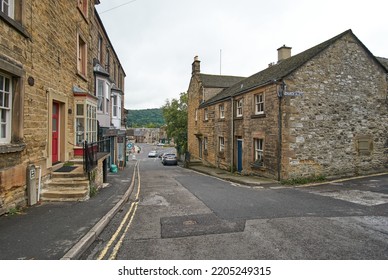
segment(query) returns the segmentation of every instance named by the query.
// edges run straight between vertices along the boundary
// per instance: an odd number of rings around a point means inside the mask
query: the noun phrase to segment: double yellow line
[[[102,260],[110,249],[118,237],[124,226],[125,228],[116,244],[113,249],[108,259],[113,260],[115,259],[120,248],[121,248],[122,242],[132,222],[134,217],[137,210],[141,186],[139,166],[139,162],[137,162],[134,169],[134,173],[132,177],[132,181],[131,185],[135,184],[135,178],[137,174],[137,192],[135,198],[135,202],[131,204],[130,208],[127,212],[116,231],[111,238],[107,244],[101,252],[97,260]]]

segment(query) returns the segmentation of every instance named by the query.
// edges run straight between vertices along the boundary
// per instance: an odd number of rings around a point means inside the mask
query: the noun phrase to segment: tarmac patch
[[[374,206],[382,204],[388,203],[388,195],[386,194],[368,191],[352,190],[341,190],[337,191],[314,191],[310,192],[310,193],[342,200],[358,204],[365,206]]]
[[[150,195],[145,197],[139,204],[141,205],[152,206],[168,206],[170,205],[164,197],[158,194],[154,193],[150,193]]]
[[[215,214],[200,214],[196,215],[191,215],[171,217],[164,217],[160,219],[161,227],[161,238],[171,238],[184,237],[226,233],[243,232],[245,227],[245,220],[226,220],[218,218]]]

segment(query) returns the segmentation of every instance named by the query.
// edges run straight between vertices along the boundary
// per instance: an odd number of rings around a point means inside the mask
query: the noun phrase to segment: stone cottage
[[[278,62],[259,72],[245,79],[236,80],[213,89],[201,79],[208,76],[200,73],[200,62],[194,59],[192,75],[188,91],[189,100],[188,145],[191,160],[200,160],[203,164],[248,174],[254,174],[279,180],[314,176],[339,177],[379,172],[388,169],[388,131],[387,74],[386,59],[375,57],[350,29],[304,52],[291,56],[291,47],[284,46],[278,49]],[[217,76],[220,81],[229,77]]]
[[[31,179],[36,179],[36,187],[44,191],[56,170],[79,155],[79,145],[84,139],[90,142],[98,140],[97,112],[100,99],[94,66],[98,64],[104,68],[104,76],[109,83],[105,90],[114,91],[118,97],[116,103],[118,112],[122,111],[124,80],[125,74],[111,44],[95,9],[95,5],[99,4],[99,0],[55,1],[10,0],[1,2],[0,21],[0,186],[0,215],[12,208],[27,205],[27,186]],[[81,194],[68,193],[62,188],[54,191],[50,194],[65,194],[61,199],[85,199],[89,196],[87,182]],[[113,104],[104,99],[105,104]],[[110,91],[106,96],[111,96]]]

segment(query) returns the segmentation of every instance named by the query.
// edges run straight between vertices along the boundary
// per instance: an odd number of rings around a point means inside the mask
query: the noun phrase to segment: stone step
[[[41,201],[83,201],[89,199],[89,181],[83,173],[73,173],[78,175],[76,176],[66,176],[72,173],[61,173],[53,177],[45,183],[43,188],[41,192]]]
[[[195,166],[202,165],[202,161],[200,160],[192,160],[189,162],[189,166]]]
[[[57,202],[64,201],[84,201],[88,199],[89,199],[89,190],[87,189],[60,189],[60,188],[56,190],[48,189],[42,190],[40,200],[43,201]]]
[[[55,178],[57,179],[52,179],[47,182],[46,182],[44,187],[47,188],[52,187],[50,188],[61,187],[73,188],[82,187],[89,187],[89,180],[85,180],[85,178]]]
[[[88,178],[86,174],[84,173],[66,173],[58,172],[54,172],[51,174],[51,178],[53,179],[70,178],[79,178],[84,180],[88,180]]]

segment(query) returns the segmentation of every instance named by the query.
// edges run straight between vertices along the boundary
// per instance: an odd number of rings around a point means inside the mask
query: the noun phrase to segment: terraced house
[[[192,76],[188,91],[189,100],[188,145],[191,160],[200,160],[203,164],[247,174],[254,174],[279,180],[315,176],[337,177],[379,172],[388,169],[388,138],[387,59],[374,56],[350,29],[332,38],[297,55],[291,56],[291,47],[284,46],[278,49],[278,62],[247,78],[205,75],[200,72],[200,61],[196,57],[192,65]]]
[[[7,212],[11,208],[26,205],[28,196],[27,188],[32,179],[36,179],[36,187],[42,199],[65,200],[70,199],[83,200],[88,198],[90,185],[89,178],[81,171],[81,178],[73,178],[81,189],[77,192],[72,192],[62,187],[55,189],[55,184],[60,185],[54,175],[56,170],[80,156],[82,162],[82,144],[85,139],[89,142],[97,141],[102,133],[99,134],[99,116],[100,112],[109,120],[105,125],[118,130],[122,129],[125,73],[117,56],[95,8],[100,0],[80,0],[66,1],[0,0],[0,7],[0,159],[0,214]],[[96,184],[101,184],[102,178],[98,178]],[[101,103],[104,109],[100,110]]]

